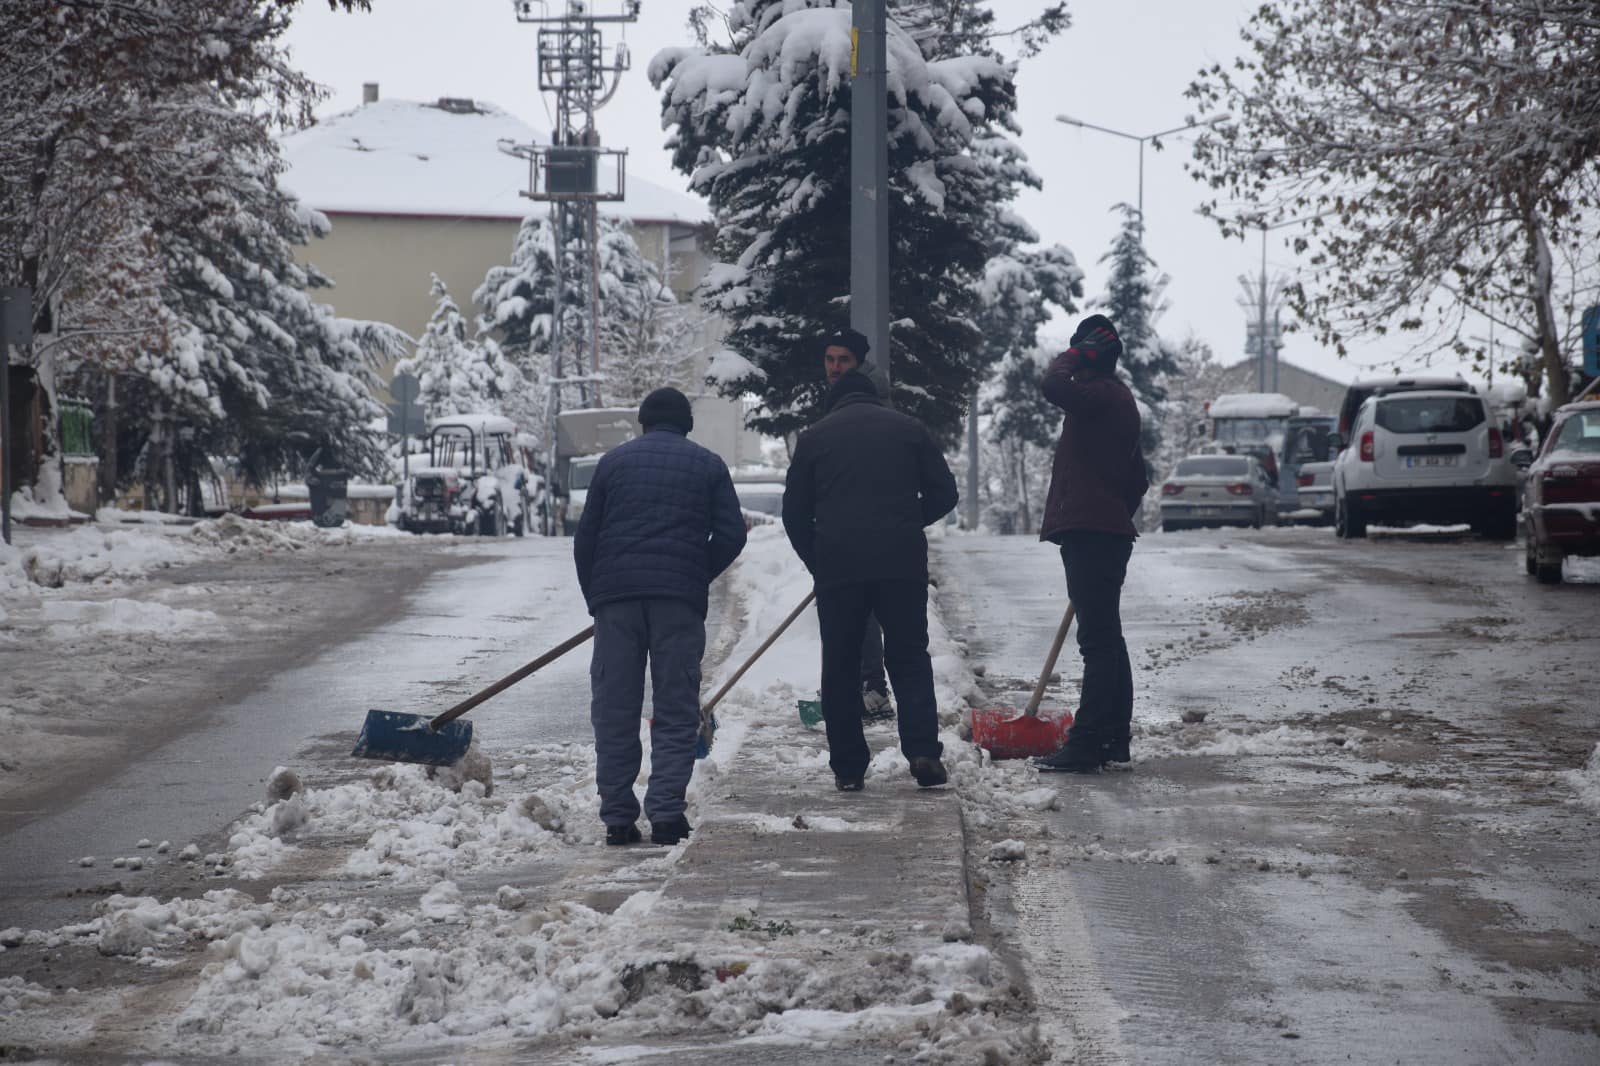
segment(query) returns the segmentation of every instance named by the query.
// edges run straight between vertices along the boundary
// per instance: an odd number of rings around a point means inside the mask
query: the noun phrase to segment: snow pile
[[[1598,744],[1583,768],[1563,772],[1563,776],[1576,792],[1580,803],[1595,810],[1600,810],[1600,744]]]
[[[953,941],[915,952],[880,943],[868,932],[796,931],[786,923],[737,922],[699,937],[693,945],[654,946],[647,929],[678,925],[657,891],[634,892],[610,915],[570,901],[531,911],[516,907],[472,900],[451,881],[439,881],[425,895],[422,915],[353,903],[312,903],[281,893],[224,936],[211,936],[211,959],[178,1023],[178,1031],[234,1048],[272,1046],[286,1035],[335,1046],[386,1043],[423,1041],[494,1033],[496,1039],[525,1039],[556,1033],[645,1038],[675,1032],[716,1032],[761,1043],[861,1038],[900,1040],[923,1061],[982,1061],[983,1046],[1015,1052],[996,1032],[990,1011],[1000,1009],[1009,994],[1000,967],[984,947]],[[852,965],[818,965],[828,955],[856,957]]]
[[[91,526],[40,536],[36,542],[0,551],[0,595],[18,586],[17,573],[35,585],[58,588],[66,584],[135,579],[157,570],[194,560],[199,554],[181,538],[158,530],[106,530]]]
[[[155,640],[176,640],[214,635],[220,619],[211,611],[169,607],[159,603],[122,599],[106,601],[47,601],[42,604],[42,616],[50,631],[50,636],[59,638],[114,635],[143,637]]]
[[[1208,725],[1188,725],[1181,728],[1172,723],[1140,724],[1135,722],[1135,732],[1140,750],[1150,757],[1178,755],[1193,756],[1266,756],[1302,754],[1311,749],[1324,750],[1330,747],[1330,734],[1284,724],[1262,730],[1214,728]],[[1353,748],[1359,739],[1355,733],[1346,733],[1346,746]]]
[[[345,546],[377,539],[407,536],[390,528],[348,524],[336,529],[322,529],[308,522],[259,522],[231,514],[185,527],[152,520],[132,528],[81,526],[64,531],[28,531],[24,544],[0,546],[0,600],[25,591],[30,585],[56,589],[72,584],[134,581],[160,570],[197,561],[209,555],[256,551],[295,551],[314,546]]]
[[[164,903],[150,896],[130,897],[117,893],[95,904],[91,921],[63,927],[49,934],[27,933],[25,942],[52,948],[83,938],[93,943],[102,955],[135,957],[153,962],[160,948],[180,945],[192,939],[215,940],[270,921],[270,907],[259,906],[251,896],[233,889],[210,890],[197,899],[175,898]]]
[[[190,530],[190,539],[195,543],[228,554],[244,551],[296,551],[319,545],[346,545],[370,538],[405,536],[392,528],[355,525],[350,523],[336,529],[322,529],[309,522],[271,522],[246,519],[234,514],[227,514],[216,519],[199,523]]]
[[[343,867],[345,876],[394,884],[427,883],[442,877],[501,867],[547,848],[598,843],[602,829],[593,782],[594,758],[592,745],[563,744],[523,748],[497,757],[514,781],[538,781],[542,786],[530,792],[518,787],[511,797],[491,798],[485,782],[430,768],[400,764],[379,766],[366,780],[322,788],[280,789],[235,824],[225,851],[211,858],[216,871],[247,880],[260,879],[302,844],[316,840],[360,840]],[[287,771],[280,768],[272,778],[277,782]]]
[[[39,467],[37,486],[23,486],[12,493],[10,506],[12,520],[17,523],[30,518],[39,518],[57,521],[69,520],[75,518],[83,520],[89,517],[70,508],[61,487],[61,471],[53,464],[46,463]]]
[[[50,992],[43,987],[16,976],[0,978],[0,1016],[14,1017],[16,1013],[30,1006],[47,1002],[50,998]]]

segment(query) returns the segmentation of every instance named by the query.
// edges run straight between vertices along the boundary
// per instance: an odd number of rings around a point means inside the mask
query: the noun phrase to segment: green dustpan
[[[800,719],[803,725],[811,729],[819,728],[824,721],[821,702],[820,698],[812,700],[798,700],[798,710]]]

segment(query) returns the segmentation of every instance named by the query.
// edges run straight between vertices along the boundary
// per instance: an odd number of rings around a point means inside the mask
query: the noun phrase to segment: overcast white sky
[[[1195,109],[1182,93],[1200,68],[1238,53],[1238,28],[1253,5],[1249,0],[1068,0],[1073,25],[1038,56],[1023,62],[1018,79],[1022,143],[1044,184],[1043,192],[1025,194],[1017,206],[1047,241],[1067,245],[1087,272],[1086,293],[1091,302],[1103,291],[1106,270],[1098,261],[1110,246],[1121,220],[1112,205],[1137,200],[1139,146],[1133,141],[1054,122],[1058,112],[1139,137],[1183,124]],[[362,82],[378,81],[383,97],[422,100],[459,95],[490,101],[547,130],[551,103],[538,95],[534,63],[535,27],[517,23],[511,0],[375,0],[371,14],[332,14],[321,0],[306,0],[288,39],[298,65],[333,92],[318,113],[331,114],[360,105]],[[1148,251],[1171,278],[1160,333],[1176,341],[1191,331],[1211,344],[1224,364],[1242,359],[1245,329],[1238,276],[1260,271],[1261,238],[1226,241],[1195,212],[1204,190],[1182,171],[1189,152],[1182,138],[1165,138],[1163,151],[1144,148],[1144,198]],[[598,121],[605,144],[629,148],[629,173],[675,188],[686,187],[662,146],[658,97],[644,74],[650,58],[662,46],[693,43],[685,22],[692,0],[643,0],[640,22],[608,32],[607,43],[626,39],[634,64]],[[1404,352],[1392,343],[1344,361],[1319,348],[1305,332],[1286,337],[1283,358],[1342,381]],[[1295,265],[1278,232],[1267,236],[1268,275],[1292,271]],[[1045,0],[998,0],[994,6],[1008,26],[1042,7]],[[617,11],[620,0],[592,0],[596,11]],[[1433,364],[1440,369],[1456,369],[1449,360]],[[1064,337],[1073,323],[1057,323]]]

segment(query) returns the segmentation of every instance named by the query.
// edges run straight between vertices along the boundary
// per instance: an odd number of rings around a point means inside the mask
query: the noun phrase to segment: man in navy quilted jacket
[[[591,719],[596,741],[596,777],[608,845],[625,845],[642,839],[636,823],[641,808],[633,789],[643,758],[639,733],[645,663],[649,659],[653,688],[652,767],[644,804],[655,844],[675,844],[690,834],[684,795],[692,773],[699,724],[701,673],[709,583],[736,559],[746,543],[745,523],[726,465],[716,454],[686,439],[694,423],[688,397],[674,388],[661,388],[648,395],[638,411],[644,434],[608,452],[596,467],[573,547],[579,581],[595,626],[591,679]]]

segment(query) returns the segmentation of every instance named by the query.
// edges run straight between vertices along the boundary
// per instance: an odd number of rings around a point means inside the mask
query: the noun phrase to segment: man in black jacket
[[[791,544],[814,577],[823,650],[822,705],[836,786],[843,791],[860,791],[871,754],[862,729],[859,681],[861,647],[868,616],[875,614],[883,629],[886,667],[900,703],[898,723],[901,746],[919,786],[943,785],[948,776],[942,763],[931,664],[927,651],[927,542],[922,529],[950,512],[958,502],[955,481],[936,442],[919,420],[886,407],[868,377],[854,370],[843,373],[828,392],[828,415],[800,435],[787,476],[782,519]]]
[[[866,623],[861,658],[861,689],[863,716],[868,721],[885,721],[895,717],[885,670],[882,631],[876,618],[869,615]],[[855,329],[846,329],[827,338],[823,346],[823,359],[825,378],[831,388],[845,372],[858,370],[872,379],[875,373],[866,359],[870,351],[870,343],[867,337]]]

